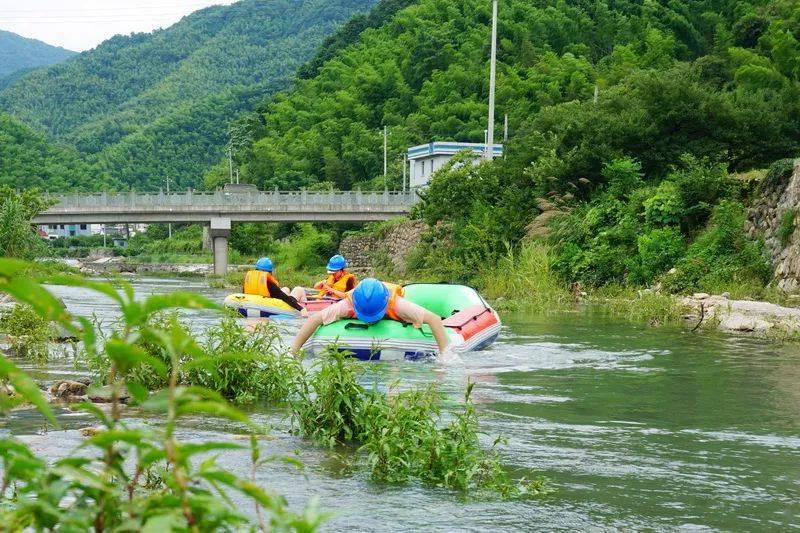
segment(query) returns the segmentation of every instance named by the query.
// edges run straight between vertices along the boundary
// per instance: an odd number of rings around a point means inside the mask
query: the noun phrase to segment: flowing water
[[[314,497],[333,515],[325,529],[376,531],[429,530],[452,531],[565,529],[712,529],[783,530],[800,529],[800,347],[739,337],[691,333],[680,328],[635,326],[587,310],[546,316],[505,315],[502,338],[487,351],[465,355],[461,363],[442,366],[434,362],[370,363],[368,379],[389,383],[401,377],[406,384],[436,381],[453,401],[458,401],[469,378],[477,383],[475,393],[487,446],[498,433],[509,439],[502,452],[506,463],[521,475],[546,475],[558,492],[542,499],[527,501],[476,500],[416,485],[389,487],[371,483],[363,469],[352,468],[347,459],[291,435],[283,410],[252,409],[254,420],[272,423],[274,439],[262,441],[263,455],[298,453],[305,465],[304,471],[279,463],[260,469],[258,482],[283,493],[298,508]],[[79,429],[92,422],[83,414],[60,411],[61,429],[45,431],[40,417],[34,411],[16,411],[1,429],[26,441],[37,452],[53,459],[65,455],[82,441]],[[82,289],[53,288],[73,312],[112,321],[115,311],[110,301]],[[184,423],[178,438],[195,441],[241,439],[236,425],[199,417]],[[196,291],[220,299],[225,292],[207,289],[201,281],[140,279],[133,282],[140,295],[179,289]],[[66,358],[41,369],[26,367],[43,381],[86,374]],[[224,452],[219,463],[243,475],[249,471],[249,452]],[[193,313],[192,325],[199,332],[218,319],[211,313]],[[131,412],[137,424],[158,423]]]

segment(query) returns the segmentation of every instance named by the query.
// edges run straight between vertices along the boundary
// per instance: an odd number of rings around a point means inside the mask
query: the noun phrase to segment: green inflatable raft
[[[427,324],[418,329],[409,324],[385,319],[373,324],[367,324],[358,320],[342,320],[319,328],[303,347],[309,352],[317,354],[332,346],[341,351],[346,351],[363,360],[412,359],[435,356],[438,348]],[[483,349],[495,341],[501,329],[501,323],[498,315],[474,289],[463,285],[417,283],[404,286],[405,298],[429,310],[443,318],[446,331],[456,353]]]

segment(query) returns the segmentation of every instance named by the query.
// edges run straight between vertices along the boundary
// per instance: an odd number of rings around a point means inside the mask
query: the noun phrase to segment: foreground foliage
[[[97,359],[104,357],[109,361],[108,385],[103,392],[110,400],[108,411],[86,402],[76,407],[93,415],[101,428],[72,454],[51,464],[36,456],[27,446],[11,438],[0,439],[3,478],[0,490],[0,516],[6,529],[125,530],[177,530],[182,531],[231,530],[247,526],[250,521],[229,499],[226,491],[236,491],[252,501],[260,529],[314,530],[323,518],[311,507],[302,516],[289,511],[282,497],[217,466],[214,456],[198,456],[211,452],[237,449],[242,446],[226,442],[182,443],[175,438],[175,428],[183,417],[201,415],[231,419],[253,433],[263,431],[216,392],[197,386],[181,386],[178,379],[184,365],[212,368],[216,361],[176,324],[153,326],[152,315],[171,308],[214,309],[216,305],[198,296],[186,293],[152,296],[144,300],[134,300],[132,288],[124,283],[119,291],[109,285],[63,276],[51,278],[49,282],[79,286],[100,292],[118,303],[122,317],[122,327],[103,340],[89,319],[71,316],[47,290],[24,275],[26,264],[0,258],[0,290],[33,307],[43,320],[54,321],[80,338],[86,351]],[[33,403],[52,424],[56,423],[50,408],[31,379],[2,357],[0,372],[22,398]],[[126,389],[143,408],[163,415],[164,425],[154,428],[129,426],[122,418],[121,397]],[[166,388],[151,395],[140,382],[126,377],[145,364],[166,380]],[[158,346],[167,356],[168,364],[152,356],[139,344],[143,340]],[[254,469],[262,466],[255,439],[251,441]]]

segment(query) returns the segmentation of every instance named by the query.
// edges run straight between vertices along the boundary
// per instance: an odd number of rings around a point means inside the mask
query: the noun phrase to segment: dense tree
[[[4,185],[22,189],[39,188],[52,191],[76,190],[99,190],[116,185],[104,172],[85,162],[73,148],[55,144],[10,116],[0,113],[0,186]]]
[[[795,2],[720,0],[654,2],[573,0],[502,1],[499,28],[497,117],[508,113],[511,129],[505,157],[490,164],[452,166],[436,174],[416,213],[432,226],[429,242],[416,256],[417,265],[460,279],[469,271],[463,265],[492,263],[518,246],[542,209],[562,212],[562,225],[551,239],[559,272],[565,279],[587,283],[651,283],[675,265],[686,284],[666,283],[677,290],[700,286],[711,288],[737,279],[762,285],[768,270],[757,245],[744,236],[741,226],[746,193],[728,173],[767,166],[771,161],[800,153],[800,11]],[[245,179],[266,188],[311,186],[324,183],[343,188],[386,185],[381,177],[381,128],[388,124],[393,161],[411,144],[443,139],[482,142],[486,116],[489,1],[418,0],[375,27],[356,20],[348,31],[335,35],[293,88],[262,103],[252,146],[238,153]],[[400,165],[391,166],[388,186],[399,186]],[[715,263],[726,267],[717,278],[703,274]]]
[[[765,164],[797,148],[798,123],[795,13],[791,3],[718,0],[657,2],[566,0],[535,2],[505,0],[500,11],[497,117],[508,114],[512,128],[509,155],[519,163],[514,171],[518,176],[546,150],[557,150],[560,176],[567,182],[581,176],[602,181],[601,166],[611,155],[640,157],[647,173],[663,174],[683,154],[727,156],[733,169]],[[238,155],[246,178],[262,187],[300,187],[327,180],[342,188],[372,184],[381,186],[381,127],[389,125],[391,158],[396,161],[408,145],[440,139],[482,142],[486,116],[489,3],[476,0],[420,0],[400,10],[402,2],[381,2],[369,16],[352,21],[329,39],[313,61],[301,70],[302,78],[293,89],[268,99],[258,109],[261,125],[252,146]],[[393,165],[389,185],[399,186],[400,164]],[[597,105],[592,101],[596,87],[600,91]]]

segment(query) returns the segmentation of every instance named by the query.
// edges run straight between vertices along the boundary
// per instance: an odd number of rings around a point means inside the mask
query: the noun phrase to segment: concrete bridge
[[[384,220],[406,214],[418,199],[416,192],[306,191],[234,191],[197,192],[191,191],[167,193],[162,192],[148,193],[135,192],[50,195],[55,204],[32,220],[36,224],[202,223],[208,226],[213,241],[215,273],[222,275],[227,271],[228,243],[232,222],[367,222]]]

